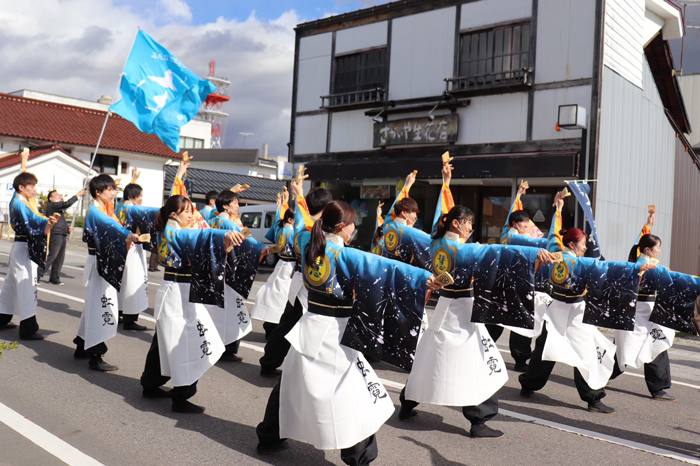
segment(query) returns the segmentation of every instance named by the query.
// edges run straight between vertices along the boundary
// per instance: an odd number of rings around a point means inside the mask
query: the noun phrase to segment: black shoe
[[[18,325],[14,323],[10,322],[6,324],[1,326],[0,325],[0,330],[9,329],[14,329],[18,327]]]
[[[233,353],[230,353],[224,352],[220,358],[221,362],[222,361],[237,363],[242,362],[243,358],[240,357]]]
[[[93,370],[104,372],[114,372],[118,370],[117,366],[109,364],[104,361],[101,356],[92,356],[89,362],[89,368]]]
[[[663,390],[659,390],[659,391],[652,393],[651,394],[653,400],[664,401],[668,401],[673,402],[678,401],[676,397],[669,394]]]
[[[587,410],[590,412],[605,414],[615,414],[615,409],[604,404],[600,400],[589,404]]]
[[[283,372],[279,369],[275,369],[269,370],[261,369],[260,373],[261,377],[266,378],[271,378],[280,377],[282,373]]]
[[[160,270],[157,268],[149,268],[148,271],[151,272],[157,272]]]
[[[520,363],[516,363],[513,370],[516,372],[524,373],[527,371],[528,365],[526,362],[522,362]]]
[[[406,421],[416,416],[417,416],[418,412],[411,408],[410,409],[402,407],[399,412],[399,420],[404,421]]]
[[[171,396],[170,391],[165,390],[159,387],[154,388],[143,388],[142,397],[151,399],[158,398],[170,398]]]
[[[56,281],[52,280],[48,280],[48,283],[58,286],[61,286],[65,284],[59,280]]]
[[[33,333],[28,335],[22,336],[20,334],[20,339],[23,340],[38,341],[43,340],[46,338],[44,336],[38,333]]]
[[[526,398],[530,398],[536,393],[534,392],[536,391],[523,388],[522,387],[519,396],[520,394],[520,397]]]
[[[473,438],[501,438],[504,434],[502,431],[490,428],[485,424],[479,424],[471,426],[470,435]]]
[[[282,439],[278,442],[274,443],[265,443],[259,442],[256,448],[257,454],[262,455],[267,455],[279,451],[283,450],[288,448],[289,446],[286,439]]]
[[[125,322],[123,325],[123,330],[143,331],[147,330],[147,327],[139,324],[135,322]]]
[[[173,401],[172,406],[172,411],[178,413],[199,414],[204,413],[205,409],[204,407],[196,405],[192,403],[187,400],[180,400],[176,401]]]

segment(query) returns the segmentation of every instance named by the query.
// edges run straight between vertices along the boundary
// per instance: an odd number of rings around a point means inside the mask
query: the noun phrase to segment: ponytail
[[[326,241],[324,233],[332,233],[336,231],[341,222],[347,225],[354,223],[356,219],[356,215],[355,211],[350,205],[343,201],[331,201],[325,207],[321,216],[314,224],[311,233],[311,239],[305,257],[307,265],[313,264],[317,259],[323,255],[326,247]]]
[[[283,217],[283,218],[278,221],[278,227],[282,229],[287,222],[287,221],[291,219],[292,221],[295,217],[294,213],[291,209],[287,209]]]
[[[442,238],[449,229],[453,221],[457,220],[458,222],[467,221],[474,218],[473,212],[469,209],[463,206],[457,205],[452,208],[448,213],[441,216],[438,221],[435,233],[432,235],[432,239],[436,240]]]
[[[651,249],[656,246],[661,244],[661,240],[658,236],[650,234],[642,236],[639,241],[637,245],[633,246],[629,253],[628,260],[630,262],[636,262],[640,254],[646,249]]]

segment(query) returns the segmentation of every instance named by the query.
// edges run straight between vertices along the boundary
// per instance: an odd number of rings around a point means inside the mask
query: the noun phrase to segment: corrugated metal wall
[[[602,88],[598,167],[597,166],[596,220],[603,254],[610,260],[626,260],[630,249],[647,218],[647,205],[656,204],[656,224],[652,231],[663,239],[664,245],[661,261],[663,265],[669,266],[673,240],[671,235],[673,218],[675,149],[675,133],[668,121],[648,65],[645,58],[642,90],[607,67],[604,67]]]
[[[672,244],[670,250],[671,256],[670,265],[672,269],[681,272],[700,276],[700,172],[690,158],[679,138],[676,142],[675,162],[674,198]],[[661,250],[668,251],[668,247],[665,243]]]

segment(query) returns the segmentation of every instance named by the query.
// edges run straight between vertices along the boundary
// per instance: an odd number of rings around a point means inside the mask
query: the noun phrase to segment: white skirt
[[[650,322],[649,318],[654,306],[654,302],[644,302],[638,301],[636,306],[635,327],[633,331],[616,331],[615,338],[619,368],[624,371],[626,366],[641,368],[643,364],[651,362],[659,355],[671,347],[675,337],[675,331],[666,327]]]
[[[578,368],[588,385],[594,390],[602,388],[606,385],[612,373],[616,348],[614,344],[603,335],[595,326],[583,323],[583,316],[585,308],[585,302],[570,304],[555,300],[547,308],[544,314],[547,331],[547,337],[543,352],[542,359],[551,361],[560,362]]]
[[[157,291],[155,309],[161,369],[161,375],[171,377],[173,386],[187,386],[193,384],[211,367],[216,363],[224,351],[224,344],[205,306],[189,302],[190,283],[163,281]]]
[[[265,284],[259,289],[254,306],[251,312],[251,316],[255,319],[271,323],[279,323],[282,314],[285,308],[291,285],[294,268],[294,262],[279,260],[273,272],[270,276]]]
[[[224,344],[227,345],[239,340],[252,331],[253,326],[243,297],[229,286],[225,284],[225,293],[224,297],[225,307],[223,309],[213,305],[206,307]]]
[[[507,382],[508,374],[500,352],[483,324],[470,322],[474,298],[463,298],[455,299],[440,297],[427,329],[418,343],[414,363],[406,385],[406,399],[418,402],[450,406],[475,406],[487,400]]]
[[[309,442],[321,450],[348,448],[376,433],[394,412],[393,402],[377,375],[361,353],[339,344],[349,318],[335,318],[307,312],[286,337],[291,344],[282,375],[280,398],[280,436]]]
[[[293,272],[292,278],[289,290],[288,296],[288,300],[289,304],[293,306],[295,301],[301,290],[306,288],[303,285],[303,278],[302,273],[298,272]]]
[[[134,244],[130,249],[127,254],[119,296],[119,310],[128,315],[138,314],[148,308],[148,268],[146,254],[141,244]]]
[[[85,289],[85,298],[84,309],[80,320],[77,334],[85,341],[84,348],[88,349],[117,335],[118,309],[118,294],[115,288],[102,278],[97,271],[96,255],[88,255],[83,274],[83,285]]]
[[[36,315],[37,309],[37,271],[38,267],[29,257],[28,246],[27,242],[15,242],[10,254],[7,274],[0,290],[0,314],[10,314],[19,316],[21,321]]]

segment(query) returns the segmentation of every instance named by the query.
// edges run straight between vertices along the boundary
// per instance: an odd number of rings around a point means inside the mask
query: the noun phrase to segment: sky
[[[286,155],[289,137],[294,46],[294,27],[298,24],[387,2],[366,0],[221,0],[217,2],[198,0],[38,0],[13,1],[0,1],[0,15],[0,93],[26,89],[95,101],[102,95],[113,95],[135,34],[139,26],[199,76],[206,77],[210,59],[216,60],[216,75],[228,78],[232,82],[228,92],[232,100],[223,107],[230,115],[224,129],[223,147],[243,147],[243,138],[238,132],[255,133],[245,139],[245,148],[260,148],[264,142],[270,144],[270,156]]]

